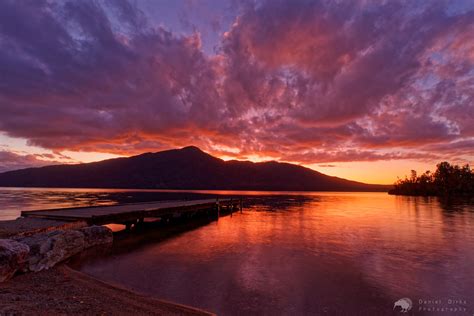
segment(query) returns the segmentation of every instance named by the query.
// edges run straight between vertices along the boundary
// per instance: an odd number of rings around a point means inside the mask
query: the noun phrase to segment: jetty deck
[[[214,199],[204,199],[202,200],[176,201],[166,201],[103,206],[84,207],[53,209],[28,211],[22,211],[21,216],[25,218],[37,218],[70,222],[79,221],[84,221],[91,225],[100,225],[116,223],[121,223],[129,225],[139,222],[143,222],[144,218],[158,218],[168,220],[171,218],[188,217],[198,214],[206,213],[211,215],[216,213],[218,216],[221,209],[231,212],[242,207],[242,201],[239,199],[224,199],[220,200]]]

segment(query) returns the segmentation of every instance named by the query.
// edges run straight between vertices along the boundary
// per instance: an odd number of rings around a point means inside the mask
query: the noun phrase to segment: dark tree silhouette
[[[461,196],[474,196],[474,173],[467,164],[461,167],[457,165],[452,165],[447,162],[442,162],[437,165],[437,170],[433,173],[427,171],[418,177],[416,171],[412,169],[410,178],[400,179],[394,184],[394,188],[388,193],[397,195],[432,196],[440,196],[444,197]]]

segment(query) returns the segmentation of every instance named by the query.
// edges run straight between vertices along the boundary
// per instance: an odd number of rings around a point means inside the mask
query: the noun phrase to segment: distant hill
[[[38,168],[31,168],[0,173],[0,186],[15,187],[53,187],[76,188],[129,188],[152,189],[217,189],[240,190],[335,191],[387,191],[390,187],[379,185],[371,185],[329,176],[310,169],[289,163],[269,162],[256,163],[245,161],[224,161],[208,154],[193,146],[180,149],[170,150],[154,153],[147,153],[127,158],[119,158],[90,163],[71,165],[57,165]]]

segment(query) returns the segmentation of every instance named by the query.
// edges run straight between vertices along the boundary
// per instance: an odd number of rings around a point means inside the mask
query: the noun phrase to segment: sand
[[[19,275],[6,282],[0,284],[0,315],[69,315],[73,314],[80,315],[213,315],[210,313],[194,308],[168,302],[136,293],[120,287],[108,284],[70,268],[63,264],[48,270],[36,273],[30,273]]]

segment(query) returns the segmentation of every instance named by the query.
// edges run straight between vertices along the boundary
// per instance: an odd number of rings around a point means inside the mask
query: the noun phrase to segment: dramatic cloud
[[[236,158],[259,156],[310,164],[319,163],[397,159],[436,160],[462,156],[470,160],[474,155],[474,52],[474,4],[470,2],[426,1],[247,1],[231,6],[236,19],[229,29],[224,29],[223,18],[203,9],[216,22],[208,21],[218,33],[223,31],[215,44],[216,53],[205,52],[202,46],[200,29],[190,33],[171,32],[166,25],[151,22],[140,2],[116,1],[7,1],[0,1],[0,130],[9,136],[27,139],[30,144],[57,151],[72,150],[132,154],[194,144],[213,153]]]
[[[373,147],[418,146],[433,142],[443,142],[469,135],[473,120],[472,113],[473,78],[472,41],[454,40],[472,34],[474,19],[473,10],[456,12],[440,2],[429,4],[398,3],[393,1],[382,4],[368,4],[307,1],[303,2],[269,1],[260,5],[250,6],[226,35],[223,49],[230,57],[227,92],[237,100],[244,98],[245,102],[235,102],[241,111],[242,104],[247,104],[254,113],[255,125],[265,126],[265,134],[268,135],[269,125],[276,138],[284,136],[299,144],[303,141],[313,146],[348,147],[352,145]]]
[[[94,148],[107,150],[115,145],[119,147],[151,140],[158,145],[186,131],[190,134],[194,126],[210,130],[220,118],[219,107],[219,98],[214,84],[217,80],[210,63],[200,50],[199,33],[186,37],[177,37],[162,28],[155,29],[145,28],[140,14],[121,2],[110,2],[120,7],[108,8],[114,19],[118,19],[123,30],[115,27],[103,8],[92,1],[72,1],[62,5],[39,1],[18,3],[6,1],[1,3],[0,29],[3,49],[0,54],[0,70],[4,77],[0,89],[0,108],[2,112],[0,128],[11,136],[27,138],[32,144],[53,149],[68,149]]]

